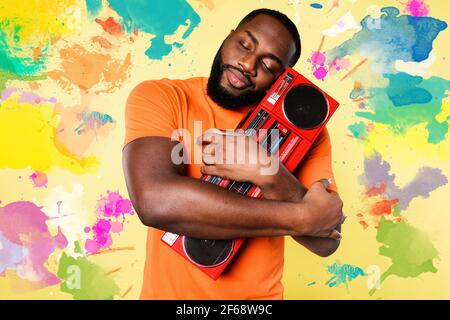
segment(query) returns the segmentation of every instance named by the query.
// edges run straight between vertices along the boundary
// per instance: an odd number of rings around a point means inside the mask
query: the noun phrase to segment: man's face
[[[231,32],[220,48],[215,57],[208,82],[208,95],[217,103],[226,109],[232,109],[253,104],[259,102],[276,79],[283,73],[295,51],[295,45],[289,32],[281,22],[268,15],[260,14]]]

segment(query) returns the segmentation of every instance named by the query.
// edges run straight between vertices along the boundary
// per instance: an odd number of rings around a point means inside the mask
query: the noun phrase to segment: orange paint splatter
[[[373,187],[369,189],[366,193],[367,196],[375,196],[381,194],[385,191],[386,187],[386,183],[382,183],[379,187]]]
[[[214,8],[214,4],[213,0],[197,0],[197,1],[202,3],[203,4],[210,10],[212,10]]]
[[[70,107],[57,105],[55,109],[57,113],[60,117],[60,121],[56,130],[56,137],[55,141],[57,146],[65,146],[65,151],[72,155],[75,159],[82,159],[94,141],[96,141],[101,137],[107,137],[110,133],[115,128],[115,124],[111,123],[106,123],[102,126],[97,126],[92,130],[85,130],[82,134],[78,134],[76,129],[82,121],[83,114],[90,112],[84,106],[78,106]]]
[[[111,49],[113,46],[107,39],[101,36],[96,36],[92,38],[91,37],[92,42],[97,43],[103,48],[107,49]]]
[[[364,221],[359,221],[359,223],[363,226],[364,230],[368,228],[368,224]]]
[[[392,209],[393,205],[397,204],[399,201],[398,199],[394,199],[392,200],[382,200],[377,202],[372,206],[371,210],[371,214],[378,216],[384,215],[388,215],[392,213]]]
[[[95,19],[95,22],[102,26],[103,30],[108,33],[112,35],[119,35],[123,34],[123,31],[121,25],[115,21],[112,17],[109,17],[107,20]]]
[[[129,53],[123,61],[112,58],[111,55],[88,51],[83,47],[77,44],[70,47],[66,48],[60,50],[60,56],[62,60],[60,70],[50,71],[46,74],[51,78],[57,81],[63,89],[72,90],[72,84],[83,90],[88,90],[97,85],[101,85],[101,89],[96,91],[97,93],[104,92],[110,92],[120,87],[127,77],[127,72],[131,64],[131,56]]]

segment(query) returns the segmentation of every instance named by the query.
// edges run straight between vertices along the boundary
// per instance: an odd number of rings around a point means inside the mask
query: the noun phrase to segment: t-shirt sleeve
[[[176,90],[162,80],[149,80],[141,83],[134,88],[129,95],[126,103],[125,116],[125,140],[124,145],[138,138],[149,136],[160,136],[170,138],[174,130],[177,130],[177,94]]]
[[[310,187],[312,183],[323,178],[332,178],[332,183],[329,188],[330,190],[337,191],[337,187],[332,168],[332,153],[330,137],[326,128],[325,127],[316,139],[300,165],[293,173],[299,180],[302,183],[308,188]]]

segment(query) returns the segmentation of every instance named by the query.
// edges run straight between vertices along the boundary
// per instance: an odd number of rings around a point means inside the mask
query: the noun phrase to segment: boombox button
[[[162,240],[165,242],[169,245],[172,246],[175,242],[178,239],[179,235],[168,232],[167,232],[163,235]]]

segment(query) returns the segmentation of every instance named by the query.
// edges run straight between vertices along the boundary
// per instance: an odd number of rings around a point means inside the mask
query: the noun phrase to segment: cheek
[[[266,75],[263,71],[259,70],[258,73],[258,75],[255,80],[254,78],[253,80],[256,86],[255,90],[259,90],[257,91],[264,90],[268,90],[272,84],[276,79],[276,77],[270,75]]]

